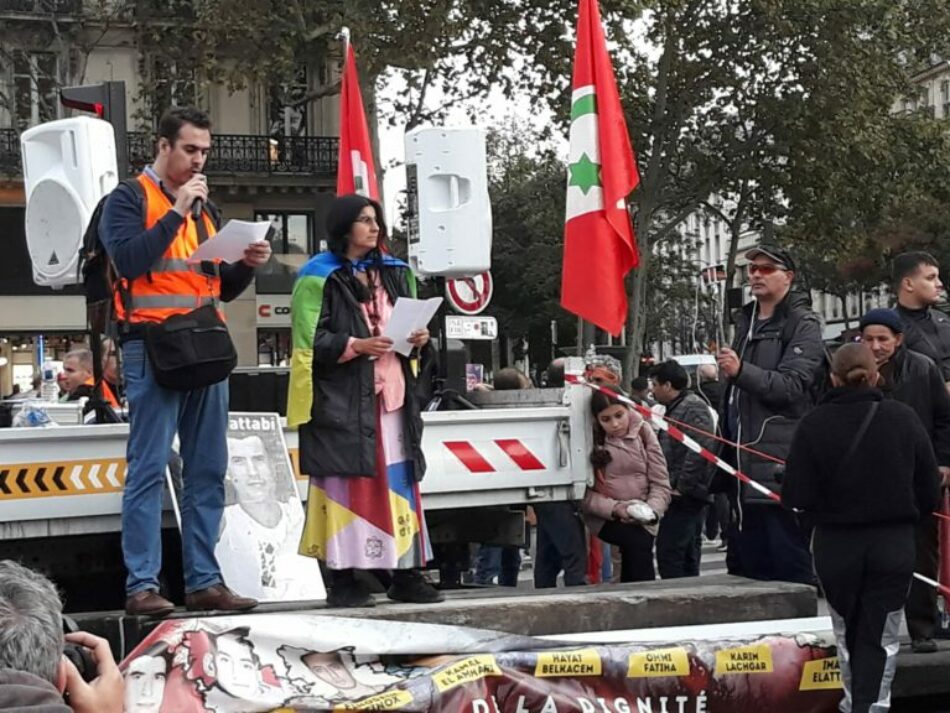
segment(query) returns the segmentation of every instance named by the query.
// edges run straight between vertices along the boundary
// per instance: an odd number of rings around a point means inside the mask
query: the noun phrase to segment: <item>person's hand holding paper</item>
[[[259,266],[269,258],[270,248],[259,245],[266,242],[267,233],[270,228],[270,223],[265,221],[252,222],[248,221],[230,220],[217,234],[198,246],[188,261],[194,263],[206,260],[219,260],[229,264],[245,259],[252,266]]]
[[[408,356],[416,344],[423,345],[428,339],[428,333],[427,326],[436,313],[442,302],[442,297],[435,297],[425,300],[421,300],[404,297],[399,297],[395,304],[391,315],[382,335],[393,340],[393,350],[404,356]]]

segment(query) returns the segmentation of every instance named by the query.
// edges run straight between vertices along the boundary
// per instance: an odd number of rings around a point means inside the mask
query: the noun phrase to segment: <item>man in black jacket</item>
[[[892,282],[897,301],[896,311],[903,324],[904,344],[909,350],[923,354],[933,360],[939,368],[944,382],[950,382],[950,317],[935,308],[944,289],[939,276],[939,265],[934,257],[924,252],[909,252],[897,256],[892,263]]]
[[[904,403],[916,412],[933,445],[944,486],[950,485],[950,399],[939,369],[933,361],[924,355],[911,351],[904,344],[903,324],[897,312],[887,309],[872,309],[860,319],[861,339],[870,347],[881,374],[881,388],[885,396]],[[914,580],[904,609],[913,650],[918,653],[931,653],[937,650],[933,637],[937,618],[937,592],[932,586]],[[930,513],[922,513],[916,528],[916,572],[934,579],[938,577],[939,543],[937,519]]]
[[[700,575],[701,541],[705,508],[710,503],[709,486],[713,473],[710,462],[671,437],[667,431],[659,431],[659,441],[665,457],[673,493],[672,501],[660,524],[656,545],[656,554],[660,576],[664,579]],[[683,424],[694,427],[708,434],[714,430],[712,415],[706,402],[688,389],[689,377],[684,368],[675,361],[671,360],[660,364],[652,370],[653,393],[655,398],[666,407],[665,415],[677,428]],[[716,443],[710,436],[682,427],[685,432],[704,447],[715,452]]]
[[[825,381],[827,366],[819,319],[810,308],[808,295],[792,291],[795,264],[787,251],[765,243],[747,252],[749,281],[754,299],[738,313],[733,347],[720,350],[717,358],[721,374],[727,381],[720,423],[725,438],[781,461],[786,456],[797,421],[815,404],[815,386]],[[731,573],[755,579],[815,583],[808,542],[794,515],[762,493],[744,485],[737,494],[738,523],[728,538],[727,565]],[[781,464],[739,448],[733,456],[738,469],[773,492],[780,493]]]

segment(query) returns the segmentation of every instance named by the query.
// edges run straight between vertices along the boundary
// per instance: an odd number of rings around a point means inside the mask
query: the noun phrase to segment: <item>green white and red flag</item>
[[[340,105],[339,124],[340,128],[337,185],[337,195],[356,193],[379,201],[379,193],[367,121],[364,109],[356,65],[355,53],[347,35],[344,45],[345,55],[345,62],[340,94]]]
[[[639,183],[638,170],[628,134],[611,61],[608,54],[597,0],[580,0],[572,87],[569,172],[567,191],[561,302],[563,307],[612,334],[619,334],[626,321],[628,300],[623,278],[639,261],[637,245],[625,200]]]

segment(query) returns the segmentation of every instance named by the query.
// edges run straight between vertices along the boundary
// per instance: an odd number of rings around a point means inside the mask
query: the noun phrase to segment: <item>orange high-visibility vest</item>
[[[196,223],[189,213],[162,257],[153,264],[149,272],[132,280],[122,279],[114,300],[116,318],[120,322],[126,321],[132,323],[161,322],[174,315],[185,313],[220,299],[220,277],[202,274],[200,265],[190,265],[186,261],[199,246],[199,238]],[[150,229],[174,206],[159,186],[143,172],[137,178],[145,193],[145,230]],[[204,221],[209,238],[217,232],[208,212],[203,212],[200,219]]]
[[[119,408],[119,402],[110,384],[105,379],[104,378],[101,384],[102,398],[114,408]],[[94,377],[90,376],[83,384],[94,388],[95,384]]]

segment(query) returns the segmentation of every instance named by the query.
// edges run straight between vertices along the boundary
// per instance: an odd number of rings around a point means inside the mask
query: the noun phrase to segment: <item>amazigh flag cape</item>
[[[574,70],[572,86],[569,171],[567,191],[561,306],[614,335],[620,332],[626,321],[628,303],[623,277],[638,264],[638,250],[625,200],[639,183],[637,167],[627,131],[611,62],[608,56],[597,0],[580,0]]]
[[[379,193],[367,121],[363,105],[356,65],[355,55],[352,45],[347,41],[345,45],[345,64],[340,96],[340,113],[339,122],[340,128],[337,182],[337,195],[356,193],[378,201]]]
[[[313,397],[313,346],[316,329],[324,302],[324,290],[327,280],[334,271],[341,269],[353,269],[353,265],[349,265],[331,252],[321,252],[310,259],[299,271],[293,289],[291,303],[292,343],[287,410],[287,422],[289,427],[293,428],[310,420]],[[384,254],[381,259],[386,266],[409,268],[407,264],[392,256]],[[415,297],[416,281],[414,277],[409,280],[410,290]],[[361,269],[360,262],[354,266]]]

